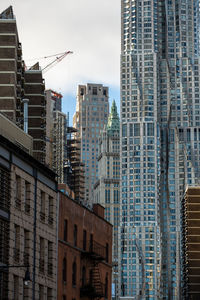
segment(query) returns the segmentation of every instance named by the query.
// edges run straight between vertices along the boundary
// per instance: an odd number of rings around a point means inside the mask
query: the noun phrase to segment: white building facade
[[[119,291],[118,280],[119,276],[118,263],[118,257],[119,243],[118,234],[120,211],[120,201],[119,197],[120,193],[120,121],[115,101],[113,101],[110,114],[108,118],[108,124],[104,128],[100,135],[99,140],[98,170],[99,177],[94,187],[95,203],[99,203],[105,207],[105,216],[106,220],[110,222],[113,226],[112,259],[113,264],[112,283],[112,294],[114,299],[118,299],[119,295]]]

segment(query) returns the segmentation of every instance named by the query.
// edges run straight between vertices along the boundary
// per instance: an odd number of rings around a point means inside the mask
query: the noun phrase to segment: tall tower
[[[198,185],[200,160],[199,149],[200,130],[199,63],[199,1],[188,0],[184,1],[138,0],[134,1],[122,0],[121,5],[122,9],[121,68],[121,201],[121,255],[119,262],[121,271],[121,296],[138,297],[142,299],[181,299],[181,284],[180,277],[181,271],[180,248],[180,205],[186,185]]]
[[[81,159],[85,165],[85,200],[88,204],[92,204],[93,194],[93,187],[98,177],[98,165],[97,161],[98,149],[98,139],[100,132],[103,128],[106,123],[107,125],[109,106],[108,97],[108,87],[105,87],[101,84],[88,84],[86,85],[79,85],[78,88],[76,108],[76,112],[73,118],[73,125],[78,131],[78,135],[81,140]]]
[[[119,243],[118,234],[120,211],[119,197],[120,187],[120,121],[116,106],[115,101],[113,101],[110,114],[109,113],[108,124],[104,128],[99,138],[99,144],[98,167],[98,179],[94,187],[95,203],[99,203],[105,207],[105,214],[106,220],[110,222],[113,226],[113,235],[112,260],[114,268],[113,269],[112,281],[115,294],[115,299],[118,299],[118,290],[119,292],[118,279],[119,275],[118,270],[118,250],[120,246]]]

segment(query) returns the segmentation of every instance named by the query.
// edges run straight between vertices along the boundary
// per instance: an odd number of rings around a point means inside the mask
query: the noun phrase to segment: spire
[[[111,108],[111,111],[108,118],[107,130],[108,134],[112,135],[115,131],[120,131],[120,121],[119,116],[117,111],[117,107],[115,101],[116,100],[113,100]]]
[[[0,14],[0,19],[14,19],[13,9],[12,6],[10,6]]]

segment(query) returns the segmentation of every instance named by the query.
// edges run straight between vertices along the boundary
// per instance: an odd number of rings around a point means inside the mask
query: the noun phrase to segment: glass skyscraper
[[[120,242],[119,261],[121,296],[136,299],[183,299],[181,277],[182,273],[180,243],[180,214],[181,200],[187,186],[199,185],[200,171],[200,104],[199,87],[200,83],[199,46],[199,0],[121,0],[122,25],[121,30],[121,157],[121,217],[119,238]]]

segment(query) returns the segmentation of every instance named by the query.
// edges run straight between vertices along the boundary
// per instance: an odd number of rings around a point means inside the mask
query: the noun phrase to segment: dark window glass
[[[83,250],[87,251],[86,250],[86,244],[87,238],[87,234],[86,230],[83,230]]]
[[[74,246],[77,246],[77,225],[74,225]]]
[[[66,282],[67,278],[67,262],[65,257],[63,260],[62,273],[63,281]]]
[[[75,286],[76,286],[76,273],[77,269],[76,262],[74,262],[72,266],[72,285]]]
[[[64,220],[64,241],[67,241],[68,239],[68,221],[66,220]]]

